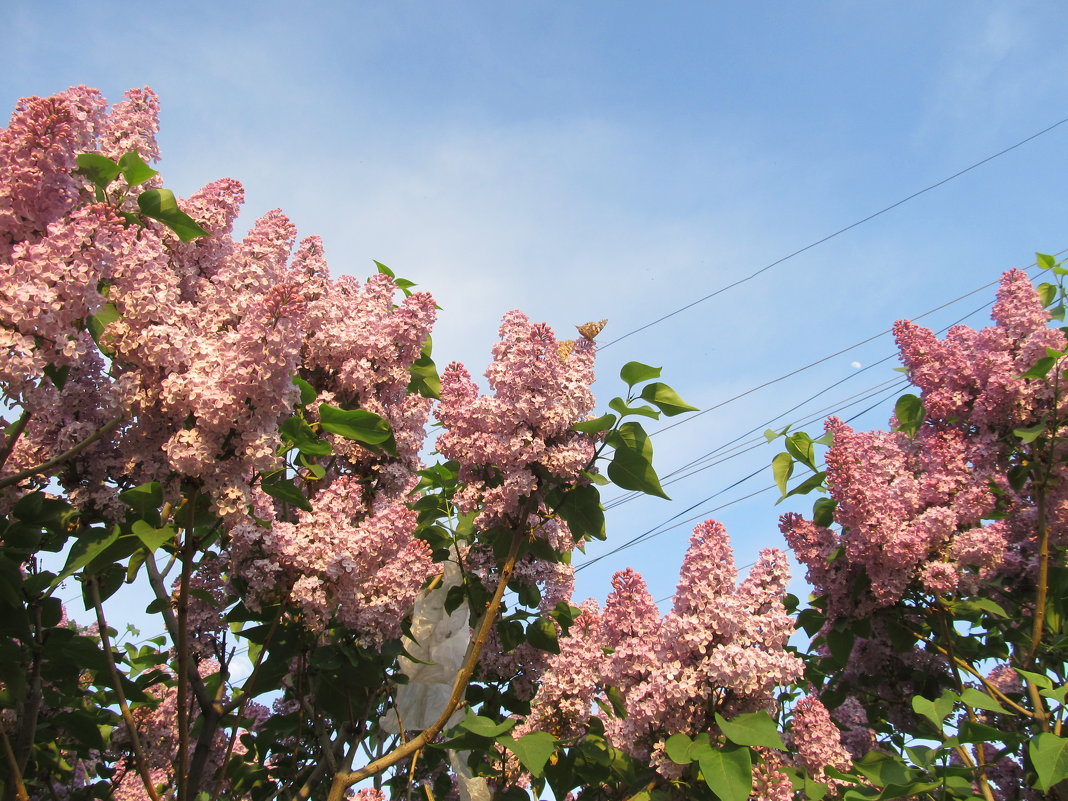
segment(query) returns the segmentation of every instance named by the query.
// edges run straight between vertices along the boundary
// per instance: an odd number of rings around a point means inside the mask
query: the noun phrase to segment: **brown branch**
[[[178,625],[171,604],[171,599],[167,592],[153,554],[149,554],[145,561],[145,565],[148,572],[150,585],[161,608],[161,612],[168,635],[175,644],[178,640]],[[199,674],[190,675],[192,689],[202,709],[205,713],[212,708],[213,699],[209,696]]]
[[[1045,498],[1045,483],[1039,485],[1036,495],[1037,515],[1037,525],[1039,540],[1039,570],[1037,582],[1037,590],[1032,628],[1032,641],[1022,665],[1028,670],[1032,665],[1044,634],[1045,614],[1048,594],[1050,554],[1048,525]]]
[[[95,608],[99,632],[107,666],[111,676],[119,703],[120,712],[128,731],[136,765],[145,789],[152,801],[161,801],[153,784],[136,726],[121,684],[121,677],[115,664],[106,621],[104,614],[97,581],[95,577],[89,577],[87,581],[91,599]]]
[[[197,543],[194,534],[193,522],[195,513],[196,493],[188,499],[188,518],[181,547],[181,567],[176,611],[178,639],[175,643],[178,667],[177,710],[178,740],[178,762],[176,769],[178,776],[178,801],[186,801],[190,796],[191,779],[200,779],[190,776],[189,738],[191,725],[189,697],[191,676],[188,621],[189,585]],[[214,700],[204,712],[205,716],[212,715],[215,711]],[[194,790],[198,788],[199,782],[191,783]]]
[[[951,660],[981,682],[989,695],[995,700],[1009,707],[1020,714],[1033,719],[1039,719],[1035,714],[1014,702],[966,661],[958,657],[953,656]],[[914,631],[909,632],[916,639],[933,647],[945,656],[950,657],[949,653],[941,646],[935,642]]]
[[[0,451],[0,469],[5,464],[20,437],[32,416],[31,412],[24,410],[18,420],[13,424],[11,433],[6,443]]]
[[[116,416],[95,431],[83,440],[64,452],[38,465],[28,468],[10,476],[0,479],[0,489],[13,485],[39,474],[44,473],[76,456],[90,445],[94,443],[122,422],[125,417],[125,413]]]
[[[29,801],[29,797],[13,750],[3,725],[0,723],[0,736],[7,761],[14,778],[14,790],[17,801]]]
[[[436,722],[418,735],[399,746],[389,753],[358,770],[337,772],[326,801],[341,801],[347,789],[361,780],[379,773],[421,749],[438,735],[462,701],[468,685],[496,618],[506,588],[514,571],[520,550],[526,535],[524,531],[517,531],[513,535],[509,551],[501,570],[495,591],[483,614],[479,627],[469,646],[463,663],[456,676],[448,703]]]

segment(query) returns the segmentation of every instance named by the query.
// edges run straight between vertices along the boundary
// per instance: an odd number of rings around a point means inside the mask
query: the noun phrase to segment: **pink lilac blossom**
[[[840,732],[833,722],[826,708],[818,699],[811,697],[803,697],[797,703],[793,711],[792,738],[799,762],[812,777],[818,781],[824,781],[826,768],[832,767],[838,770],[848,770],[851,765],[850,755],[843,746]]]
[[[49,98],[31,97],[20,100],[6,129],[0,130],[0,264],[8,259],[15,244],[40,238],[49,226],[71,210],[81,193],[81,183],[73,174],[77,154],[91,146],[101,114],[102,98],[94,91],[79,87]]]
[[[760,749],[763,757],[753,766],[752,781],[752,793],[751,798],[755,801],[793,801],[794,795],[793,787],[789,776],[782,769],[786,764],[785,760],[779,753],[766,749]]]
[[[715,732],[714,712],[729,717],[774,706],[774,687],[794,681],[802,675],[802,662],[785,650],[792,628],[781,602],[788,577],[785,554],[771,549],[762,553],[749,577],[736,587],[737,573],[726,532],[721,524],[711,520],[696,527],[682,569],[673,609],[661,618],[641,577],[630,569],[616,575],[600,621],[602,648],[568,649],[570,672],[596,675],[599,691],[618,690],[627,715],[603,717],[606,734],[614,746],[639,759],[654,759],[666,776],[676,770],[666,759],[655,759],[670,734]]]
[[[494,360],[485,373],[493,395],[481,395],[465,369],[457,363],[450,364],[442,376],[441,402],[435,413],[446,430],[437,440],[437,448],[445,457],[459,462],[462,485],[454,500],[461,511],[479,511],[475,523],[484,528],[501,525],[522,515],[525,501],[536,496],[542,483],[538,471],[545,471],[558,481],[577,481],[579,473],[592,462],[595,438],[572,430],[573,423],[586,420],[594,405],[591,389],[595,348],[590,340],[580,339],[564,360],[560,358],[555,337],[547,325],[531,323],[520,311],[506,313],[500,329],[501,340],[493,347]],[[526,514],[538,512],[537,503]]]
[[[599,610],[595,601],[589,599],[581,605],[582,612],[574,622],[567,636],[560,640],[560,652],[550,657],[547,666],[541,675],[539,690],[531,705],[531,713],[517,729],[517,737],[529,731],[546,731],[560,739],[580,738],[586,731],[586,723],[591,713],[604,647]]]
[[[1058,330],[1047,327],[1049,316],[1024,272],[1014,269],[1004,274],[992,314],[994,325],[979,331],[957,325],[941,340],[926,329],[904,320],[895,325],[895,335],[910,378],[919,388],[927,419],[913,437],[899,432],[857,432],[832,417],[826,427],[835,437],[827,456],[827,475],[841,533],[820,529],[794,515],[783,516],[780,526],[819,593],[828,596],[830,616],[860,617],[898,602],[908,587],[918,586],[930,593],[974,592],[981,580],[1001,576],[1007,580],[1024,581],[1034,566],[1035,518],[1033,494],[1028,486],[1015,491],[1005,479],[1009,469],[1020,464],[1013,431],[1036,424],[1053,401],[1052,381],[1020,377],[1050,348],[1064,349],[1066,337]],[[1053,481],[1049,496],[1050,529],[1058,541],[1068,518],[1064,481]],[[871,584],[871,595],[858,599],[851,597],[861,573]],[[845,557],[830,564],[827,560],[841,546]]]
[[[413,537],[417,515],[401,503],[381,503],[367,510],[364,491],[356,478],[339,477],[313,497],[311,512],[299,512],[296,523],[276,522],[270,530],[249,522],[236,526],[231,554],[234,574],[244,579],[253,601],[288,587],[291,601],[303,611],[307,624],[319,632],[335,620],[359,633],[366,645],[379,646],[386,640],[400,638],[402,618],[409,613],[420,590],[434,569],[428,545]]]

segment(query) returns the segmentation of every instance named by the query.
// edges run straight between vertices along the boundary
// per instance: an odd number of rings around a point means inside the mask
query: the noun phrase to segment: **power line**
[[[807,403],[847,379],[840,379],[802,402],[710,451],[676,468],[661,478],[661,486],[667,486],[764,446],[768,443],[763,434],[749,439],[743,439],[751,434],[764,431],[777,420]],[[822,408],[790,423],[789,428],[803,427],[823,419],[828,415],[869,399],[877,394],[881,394],[889,383],[899,387],[908,383],[903,376],[895,376]],[[605,501],[605,509],[610,509],[643,496],[636,490]],[[718,456],[716,460],[706,464],[701,463]],[[695,468],[687,472],[682,472],[690,468]],[[879,362],[870,365],[876,366]]]
[[[891,327],[849,346],[746,390],[716,404],[654,431],[650,436],[654,436],[694,420],[703,415],[727,405],[767,387],[808,370],[878,339],[892,332]],[[1001,279],[997,279],[920,314],[907,318],[914,321],[921,319],[998,284]],[[1033,263],[1024,269],[1030,269],[1038,265]],[[1055,256],[1067,252],[1062,250]]]
[[[959,177],[1053,130],[1068,121],[1066,117],[1039,131],[937,182],[915,192],[877,211],[762,267],[749,275],[728,284],[706,295],[676,309],[650,322],[601,345],[600,349],[606,348],[624,339],[660,323],[733,288],[749,281],[774,267],[902,205]]]
[[[776,485],[770,485],[710,509],[704,511],[695,516],[682,520],[677,519],[694,509],[734,488],[739,486],[767,469],[766,464],[753,472],[733,482],[720,490],[690,506],[659,524],[634,537],[618,546],[583,563],[575,568],[576,573],[610,556],[696,520],[706,519],[708,515],[776,488]],[[899,390],[896,384],[890,393],[884,393],[880,399],[863,410],[844,421],[849,423],[878,407]],[[941,334],[987,308],[989,304],[983,304],[949,325],[942,328],[937,333]],[[616,507],[630,498],[627,498],[615,503]],[[969,295],[988,287],[989,285],[967,294]],[[715,464],[721,464],[725,459]],[[943,304],[942,308],[948,304]]]

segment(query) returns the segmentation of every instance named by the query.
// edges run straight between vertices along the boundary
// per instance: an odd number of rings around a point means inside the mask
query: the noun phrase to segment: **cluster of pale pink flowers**
[[[1022,377],[1050,348],[1063,349],[1066,341],[1061,331],[1047,327],[1049,316],[1025,274],[1015,269],[1004,274],[992,315],[995,325],[978,331],[962,326],[954,327],[942,341],[925,328],[903,321],[894,328],[909,378],[920,388],[926,420],[912,436],[904,432],[857,432],[833,417],[826,425],[835,438],[826,458],[828,482],[841,532],[824,529],[791,513],[782,518],[782,530],[818,591],[828,596],[831,615],[861,616],[873,609],[893,605],[915,581],[928,592],[942,595],[975,591],[977,581],[999,573],[1022,578],[1029,572],[1036,544],[1034,503],[1027,487],[1015,492],[1005,477],[1018,460],[1019,441],[1012,432],[1044,422],[1042,409],[1051,408],[1055,380]],[[1052,530],[1062,530],[1068,508],[1055,481],[1050,506]],[[853,587],[861,571],[871,585],[871,596],[854,598]],[[841,547],[845,559],[828,560]]]
[[[410,366],[418,359],[435,317],[434,299],[422,292],[397,300],[397,284],[384,274],[364,283],[348,276],[331,280],[318,238],[307,238],[296,247],[296,228],[279,210],[266,213],[240,241],[231,236],[243,199],[242,185],[231,179],[216,180],[180,204],[210,235],[185,242],[154,219],[132,224],[118,215],[137,213],[136,195],[159,180],[113,192],[108,204],[95,202],[90,184],[75,173],[77,155],[94,151],[117,160],[131,151],[147,162],[157,159],[158,102],[151,90],[133,90],[111,110],[97,91],[78,87],[51,98],[24,99],[0,136],[0,381],[6,404],[29,421],[2,470],[4,476],[43,463],[103,428],[106,434],[67,462],[57,478],[77,506],[109,518],[125,512],[116,496],[123,489],[157,480],[170,502],[189,492],[206,494],[230,533],[239,526],[241,552],[228,562],[231,580],[247,568],[246,585],[284,574],[299,604],[319,623],[331,605],[314,586],[328,580],[356,594],[340,607],[347,623],[362,626],[371,641],[392,635],[426,572],[426,556],[410,541],[415,519],[401,507],[418,468],[430,400],[407,393]],[[334,508],[342,486],[351,491],[345,517],[331,524],[283,519],[256,489],[258,477],[281,468],[279,423],[293,413],[300,394],[292,379],[299,374],[318,392],[317,401],[377,413],[391,425],[396,457],[325,432],[333,453],[330,471],[318,481],[315,503]],[[356,548],[356,556],[339,550],[329,561],[299,544],[301,527],[326,536],[335,548]],[[359,485],[329,485],[347,475],[359,476]],[[305,411],[308,424],[318,424],[317,402]],[[268,522],[254,537],[248,533],[257,518]],[[8,489],[12,500],[29,485]],[[380,539],[370,552],[364,542]]]
[[[454,500],[461,512],[479,511],[476,523],[486,529],[536,513],[540,506],[530,504],[548,477],[562,482],[575,481],[581,471],[589,467],[594,456],[595,438],[572,430],[572,424],[586,419],[595,405],[591,390],[595,349],[592,341],[582,337],[564,356],[549,326],[531,323],[523,313],[514,311],[505,314],[500,330],[500,341],[493,347],[493,362],[485,373],[493,395],[481,395],[465,369],[458,363],[450,364],[442,376],[441,403],[434,413],[447,430],[436,440],[439,453],[460,463],[460,478],[463,483]]]
[[[251,522],[235,526],[229,555],[234,572],[246,583],[246,603],[257,607],[264,602],[281,600],[279,592],[288,591],[290,601],[299,608],[311,629],[321,631],[335,621],[359,633],[364,642],[373,647],[401,636],[401,622],[434,569],[428,545],[412,536],[417,516],[401,502],[373,501],[354,477],[342,476],[313,497],[311,512],[298,512],[296,522],[276,522],[269,530]]]
[[[670,734],[716,732],[715,712],[731,719],[738,714],[776,708],[775,688],[794,682],[802,675],[802,662],[785,648],[794,626],[781,603],[788,578],[786,554],[774,549],[763,550],[749,575],[739,584],[727,533],[719,522],[709,521],[696,526],[683,566],[672,610],[661,616],[640,574],[628,569],[616,574],[602,613],[589,601],[561,645],[560,654],[550,658],[524,728],[547,731],[570,739],[584,734],[596,694],[617,690],[626,715],[603,717],[605,732],[613,746],[641,760],[650,759],[671,777],[680,769],[663,757],[663,743]]]

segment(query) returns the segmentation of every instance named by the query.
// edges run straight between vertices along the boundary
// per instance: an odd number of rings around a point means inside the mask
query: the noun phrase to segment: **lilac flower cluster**
[[[730,718],[740,713],[775,708],[774,688],[797,680],[804,669],[799,659],[785,649],[794,626],[781,603],[788,577],[786,555],[774,549],[763,550],[748,577],[736,586],[736,569],[726,530],[717,521],[708,521],[696,527],[683,565],[672,611],[661,617],[641,576],[631,569],[616,574],[602,614],[588,604],[569,636],[562,641],[561,653],[549,660],[528,719],[561,736],[577,736],[584,732],[592,703],[587,686],[594,683],[601,691],[618,690],[626,717],[605,716],[604,727],[612,745],[639,759],[654,759],[665,773],[673,769],[668,761],[656,758],[668,736],[677,733],[717,732],[715,712]]]
[[[191,494],[206,496],[223,523],[221,571],[253,594],[283,591],[320,627],[329,616],[357,628],[369,643],[399,635],[399,622],[427,574],[428,555],[411,540],[416,518],[404,506],[418,461],[431,401],[407,394],[411,365],[418,359],[435,317],[434,300],[424,292],[396,300],[397,284],[384,274],[362,283],[351,277],[331,280],[318,238],[297,241],[296,227],[278,210],[266,213],[240,241],[231,236],[243,199],[242,185],[231,179],[216,181],[179,203],[210,235],[183,243],[167,226],[143,217],[134,225],[137,192],[160,185],[159,179],[108,194],[108,203],[98,203],[90,183],[75,172],[77,155],[92,151],[116,160],[131,152],[147,162],[157,160],[158,100],[150,89],[132,90],[110,110],[98,92],[80,87],[49,98],[25,98],[0,136],[0,385],[5,403],[29,420],[0,477],[41,464],[104,428],[106,434],[66,463],[56,479],[82,511],[117,520],[126,512],[118,492],[155,480],[173,505]],[[259,478],[281,469],[279,424],[294,413],[299,397],[295,374],[312,384],[320,402],[375,412],[391,425],[397,456],[324,433],[335,454],[313,497],[313,511],[295,519],[257,489]],[[33,484],[27,480],[6,490],[0,503],[9,504]],[[310,426],[319,424],[315,403],[304,412]],[[205,616],[202,631],[208,638],[214,625]],[[203,576],[217,590],[219,576]]]
[[[1064,333],[1046,327],[1049,316],[1023,271],[1013,270],[1004,274],[992,314],[994,325],[979,331],[956,325],[942,341],[923,328],[903,320],[894,326],[902,358],[912,380],[920,389],[926,418],[914,436],[901,432],[858,432],[833,417],[826,424],[835,439],[827,454],[827,475],[841,533],[824,529],[794,514],[783,515],[781,528],[818,591],[828,595],[830,614],[860,617],[874,609],[894,605],[914,582],[930,593],[942,595],[975,591],[978,581],[998,574],[1024,579],[1031,569],[1036,543],[1034,502],[1027,486],[1015,491],[1005,477],[1016,463],[1018,441],[1012,431],[1044,422],[1042,412],[1053,403],[1054,381],[1022,377],[1049,348],[1064,349]],[[1051,530],[1060,531],[1068,520],[1068,496],[1056,481],[1051,500]],[[852,588],[861,570],[872,585],[870,597],[853,598]],[[828,560],[841,547],[845,559]]]

